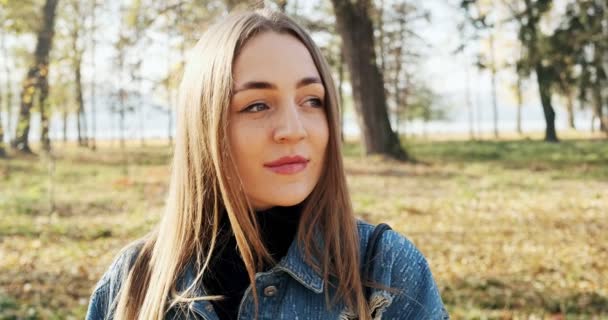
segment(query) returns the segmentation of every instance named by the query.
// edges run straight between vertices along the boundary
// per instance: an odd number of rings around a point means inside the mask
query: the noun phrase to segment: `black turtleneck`
[[[221,228],[219,237],[220,245],[212,258],[209,271],[203,281],[208,295],[223,295],[225,299],[212,302],[216,312],[221,320],[228,320],[237,319],[239,306],[244,292],[250,283],[243,260],[238,252],[235,238],[226,215],[221,220]],[[275,207],[265,210],[256,212],[264,243],[276,262],[285,256],[296,234],[300,215],[300,205],[288,207]],[[264,271],[269,270],[273,265],[264,266]]]

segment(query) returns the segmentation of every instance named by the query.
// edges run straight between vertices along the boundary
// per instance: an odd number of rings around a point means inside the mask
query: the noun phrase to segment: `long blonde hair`
[[[178,119],[170,187],[164,214],[156,230],[145,238],[143,246],[122,286],[118,297],[114,315],[116,319],[162,319],[168,308],[195,300],[213,299],[218,297],[195,297],[192,291],[200,285],[218,238],[218,225],[222,214],[227,214],[251,283],[264,262],[273,261],[262,241],[254,213],[246,198],[231,155],[227,138],[228,117],[227,108],[230,102],[233,83],[232,70],[234,60],[245,43],[257,34],[270,31],[293,35],[307,47],[319,72],[326,90],[326,114],[330,131],[323,172],[311,194],[304,200],[297,237],[298,244],[303,248],[307,261],[324,279],[326,303],[331,305],[340,300],[361,319],[369,319],[369,309],[364,297],[359,268],[359,238],[346,182],[341,154],[339,107],[330,70],[320,51],[308,34],[290,18],[281,13],[263,10],[230,15],[208,29],[190,53],[179,90]],[[193,284],[183,292],[177,292],[176,281],[190,261],[195,261],[198,271]],[[256,314],[258,305],[256,287],[252,285]],[[329,286],[336,290],[330,302]],[[316,241],[317,232],[322,236],[323,242]]]

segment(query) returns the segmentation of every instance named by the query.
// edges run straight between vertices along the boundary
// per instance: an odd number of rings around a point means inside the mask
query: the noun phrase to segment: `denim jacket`
[[[396,232],[390,230],[384,232],[378,244],[376,257],[372,265],[372,281],[392,290],[373,289],[370,300],[373,312],[374,319],[449,319],[426,259],[408,239]],[[324,291],[324,279],[305,262],[303,254],[295,238],[286,255],[270,271],[257,273],[255,277],[259,303],[258,319],[357,319],[343,302],[338,302],[330,308],[326,303]],[[140,247],[134,246],[122,253],[113,263],[97,284],[90,300],[86,320],[113,319],[113,302],[117,295],[121,283],[138,252]],[[213,309],[213,305],[208,301],[196,301],[189,304],[185,314],[182,307],[178,312],[177,307],[168,311],[165,319],[194,319],[219,320]],[[245,292],[240,304],[238,319],[254,319],[254,302],[251,285]],[[366,250],[368,240],[375,226],[359,220],[357,224],[360,238],[360,249],[362,253]],[[194,269],[188,266],[178,281],[177,288],[186,288],[194,280],[195,274]],[[205,295],[204,287],[196,293]],[[363,264],[363,253],[359,265]],[[331,294],[334,288],[329,286]]]

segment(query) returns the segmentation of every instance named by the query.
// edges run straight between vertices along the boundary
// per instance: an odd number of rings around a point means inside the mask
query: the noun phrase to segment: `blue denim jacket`
[[[370,299],[375,319],[449,319],[436,285],[426,260],[413,244],[399,233],[389,230],[383,234],[378,244],[376,257],[373,261],[372,272],[372,280],[381,285],[395,290],[373,289]],[[326,304],[323,278],[318,274],[305,261],[302,252],[294,240],[285,257],[269,271],[256,274],[256,285],[259,297],[259,319],[356,319],[344,304],[339,302],[329,309]],[[112,319],[113,302],[130,265],[140,249],[135,246],[122,253],[114,262],[98,283],[92,295],[86,318],[87,320]],[[180,310],[179,314],[176,308],[168,311],[165,319],[196,319],[219,320],[210,301],[197,301],[190,303],[187,316]],[[254,319],[254,301],[251,286],[246,290],[240,305],[239,319]],[[360,237],[360,250],[364,253],[374,226],[362,221],[358,221],[358,229]],[[187,268],[179,280],[178,288],[186,288],[194,279],[194,268]],[[206,291],[202,287],[198,293],[204,295]]]

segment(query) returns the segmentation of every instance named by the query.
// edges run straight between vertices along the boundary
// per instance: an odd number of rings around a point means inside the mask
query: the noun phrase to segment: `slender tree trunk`
[[[82,36],[82,30],[84,23],[83,19],[78,24],[73,25],[70,36],[72,41],[72,68],[74,73],[75,89],[75,95],[77,108],[76,112],[77,134],[78,146],[83,147],[87,147],[87,131],[82,83],[82,65],[83,49],[78,45],[78,41]],[[83,13],[80,2],[77,0],[74,4],[74,9],[76,14],[82,15]]]
[[[400,144],[398,137],[391,128],[387,110],[387,104],[382,75],[376,63],[374,46],[373,27],[370,17],[370,3],[363,1],[354,4],[347,0],[332,0],[336,17],[337,29],[342,38],[345,57],[349,67],[355,108],[357,112],[360,126],[362,130],[364,143],[367,154],[384,154],[397,159],[407,160],[409,157]]]
[[[66,144],[68,140],[67,135],[67,130],[68,114],[67,107],[64,107],[64,109],[62,113],[62,126],[63,140],[64,144]]]
[[[600,121],[600,131],[604,132],[608,134],[608,119],[604,116],[603,109],[603,100],[602,96],[603,84],[606,74],[603,68],[602,62],[604,53],[602,49],[599,45],[596,45],[594,49],[594,56],[593,65],[595,70],[596,76],[595,82],[592,85],[592,96],[594,108],[596,110],[596,114]]]
[[[402,94],[399,86],[404,62],[403,57],[402,50],[405,45],[406,39],[406,18],[399,18],[399,39],[401,46],[396,48],[396,52],[395,59],[396,59],[394,84],[395,104],[395,131],[399,137],[401,131],[400,128],[401,110],[406,108],[406,104],[402,106],[402,99],[401,101]],[[405,71],[406,85],[405,91],[409,87],[407,71]]]
[[[119,115],[120,137],[120,148],[123,160],[123,175],[127,175],[128,172],[127,167],[126,151],[125,134],[125,110],[126,106],[125,102],[125,98],[126,93],[124,88],[121,88],[120,99]]]
[[[0,42],[4,64],[5,74],[6,80],[6,95],[5,106],[7,122],[6,124],[6,128],[3,132],[6,139],[10,142],[11,138],[10,134],[12,131],[12,123],[13,103],[13,99],[12,72],[8,61],[9,61],[8,51],[6,47],[4,34],[3,33]]]
[[[378,23],[375,29],[379,31],[379,39],[378,37],[379,42],[378,44],[380,56],[380,69],[383,73],[386,72],[385,58],[384,29],[384,22],[383,18],[384,8],[384,0],[380,0],[380,4],[378,12]]]
[[[473,110],[471,93],[470,76],[470,66],[468,62],[464,64],[465,68],[465,97],[468,117],[469,135],[470,139],[475,139],[474,126]],[[465,57],[466,59],[466,54]]]
[[[489,41],[490,43],[491,65],[491,74],[492,92],[493,114],[494,137],[497,138],[499,137],[498,122],[498,118],[497,95],[496,80],[497,74],[495,56],[494,37],[493,33],[490,33],[490,37]]]
[[[32,152],[29,145],[29,136],[31,112],[33,97],[37,87],[41,90],[41,113],[43,113],[45,106],[48,89],[47,79],[49,67],[49,55],[52,45],[52,41],[54,33],[54,26],[56,9],[58,0],[46,0],[43,10],[43,23],[38,35],[37,43],[34,56],[35,60],[33,65],[29,69],[22,86],[20,111],[18,117],[16,134],[11,146],[21,152],[28,153]],[[48,146],[44,146],[48,142],[43,141],[43,146],[50,149],[50,140]],[[45,124],[43,124],[43,133],[40,137],[44,136]],[[46,126],[48,131],[48,120]]]
[[[476,117],[477,135],[478,139],[482,140],[483,138],[482,130],[483,116],[483,109],[480,90],[476,90],[476,97],[475,95],[476,101]],[[482,79],[481,75],[481,71],[478,67],[476,71],[478,89],[482,85],[481,81]]]
[[[2,103],[3,93],[1,87],[0,89],[0,158],[4,158],[7,156],[6,151],[6,149],[4,141],[4,128],[2,120],[2,107],[1,109]]]
[[[398,84],[398,80],[394,80],[395,100],[395,116],[394,114],[395,120],[395,132],[396,132],[398,136],[400,132],[400,120],[399,122],[400,116],[400,102],[401,104],[400,97],[400,92]],[[399,70],[396,70],[396,77],[400,76],[399,75]]]
[[[125,116],[126,106],[127,90],[125,87],[124,75],[125,71],[125,64],[126,48],[123,40],[125,39],[123,32],[125,16],[125,9],[121,4],[120,11],[120,39],[117,47],[118,51],[118,63],[119,81],[120,85],[119,90],[119,108],[118,112],[119,120],[119,146],[122,157],[122,172],[125,177],[128,175],[128,168],[125,137]]]
[[[555,127],[555,119],[556,115],[551,100],[552,96],[550,79],[548,77],[546,69],[538,62],[535,67],[535,71],[536,71],[539,90],[544,115],[546,123],[545,138],[544,140],[550,142],[559,142],[557,135]]]
[[[566,105],[568,120],[568,125],[570,129],[576,129],[575,125],[574,110],[574,95],[571,90],[566,94]]]
[[[91,123],[92,129],[90,139],[90,147],[94,152],[96,149],[96,105],[95,92],[96,84],[95,80],[96,66],[96,60],[95,56],[96,44],[95,36],[96,30],[96,14],[97,0],[93,0],[92,3],[91,38],[91,57],[92,55],[91,64],[92,69],[91,94],[90,100],[91,102]]]
[[[516,128],[517,132],[521,135],[523,133],[522,126],[522,108],[523,104],[522,83],[522,79],[521,74],[520,76],[518,72],[517,77],[516,91],[517,97],[517,109],[516,124]]]
[[[82,62],[80,56],[76,68],[77,76],[76,87],[77,91],[78,107],[79,111],[78,113],[79,121],[82,131],[81,142],[78,146],[84,147],[88,147],[87,127],[86,114],[84,101],[83,96],[83,90],[81,72],[81,68]]]
[[[80,117],[81,115],[81,121],[83,132],[83,142],[82,147],[88,147],[88,127],[86,119],[86,110],[84,106],[84,102],[83,101],[83,106],[81,110]]]
[[[50,124],[49,119],[49,104],[47,99],[49,91],[48,80],[46,75],[40,79],[39,87],[40,91],[39,98],[39,102],[41,122],[41,142],[43,150],[47,153],[51,151],[51,144],[49,134],[49,128]]]
[[[73,68],[74,68],[75,84],[75,93],[77,105],[76,119],[77,123],[78,145],[81,146],[86,146],[85,129],[84,130],[86,119],[84,115],[84,104],[82,87],[81,70],[81,57],[76,57]]]
[[[608,125],[606,122],[603,112],[601,91],[602,89],[600,85],[596,84],[594,84],[592,88],[592,98],[593,102],[594,114],[599,120],[599,130],[603,132],[607,131]]]

